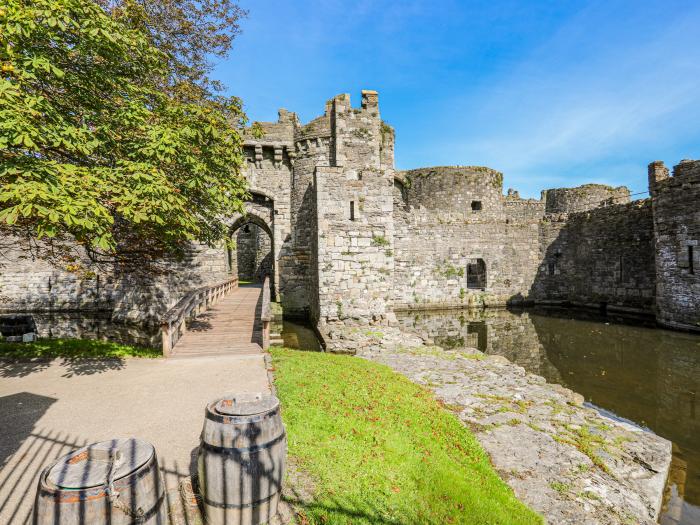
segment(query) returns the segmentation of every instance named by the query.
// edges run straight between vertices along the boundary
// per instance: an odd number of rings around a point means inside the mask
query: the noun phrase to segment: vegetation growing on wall
[[[442,263],[437,265],[434,270],[436,274],[443,277],[448,279],[456,277],[463,277],[465,272],[464,268],[455,266],[451,264],[452,263],[445,259]]]
[[[387,246],[391,243],[390,242],[385,236],[381,235],[373,235],[371,242],[372,246],[376,246],[380,247]]]
[[[386,144],[387,140],[393,137],[394,131],[392,127],[387,123],[384,121],[382,121],[380,130],[381,134],[381,138],[382,144]]]

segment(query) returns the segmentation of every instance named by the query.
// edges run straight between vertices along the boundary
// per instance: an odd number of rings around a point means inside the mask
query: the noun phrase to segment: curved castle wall
[[[403,308],[447,307],[506,303],[520,300],[527,293],[529,282],[514,276],[532,274],[536,265],[537,237],[535,229],[524,243],[509,243],[517,224],[526,223],[527,230],[533,220],[530,208],[517,206],[514,201],[508,206],[502,192],[502,174],[489,168],[449,166],[418,169],[399,173],[394,188],[395,256],[394,295],[395,307]],[[485,278],[480,282],[476,279],[470,279],[470,274],[477,264],[485,267]],[[517,208],[521,214],[510,221],[511,214]],[[542,210],[538,203],[532,207],[536,213]],[[529,270],[523,267],[529,264],[534,268]]]
[[[559,213],[576,213],[591,210],[602,206],[614,204],[622,204],[630,202],[630,192],[626,187],[622,186],[614,188],[606,185],[598,184],[587,184],[573,188],[560,188],[544,190],[542,193],[542,198],[545,202],[545,211],[550,214]]]

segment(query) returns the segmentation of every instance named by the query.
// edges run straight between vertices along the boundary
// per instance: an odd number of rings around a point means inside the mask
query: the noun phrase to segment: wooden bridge
[[[236,278],[195,290],[189,293],[164,316],[162,323],[163,356],[190,356],[220,354],[249,355],[259,354],[269,346],[269,341],[271,314],[269,277],[265,277],[263,285],[239,285]]]

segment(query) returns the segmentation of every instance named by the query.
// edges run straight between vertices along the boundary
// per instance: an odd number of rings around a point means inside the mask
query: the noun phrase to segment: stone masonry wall
[[[194,246],[182,261],[173,261],[168,264],[170,271],[161,275],[145,277],[121,273],[92,265],[87,258],[83,258],[83,271],[73,271],[68,267],[56,266],[34,257],[18,241],[16,249],[4,252],[0,258],[0,311],[45,311],[110,310],[114,320],[137,323],[158,324],[163,313],[172,306],[189,290],[226,279],[229,275],[223,248],[210,248],[203,246]]]
[[[337,96],[329,105],[334,134],[332,160],[334,166],[317,167],[315,177],[316,242],[315,250],[317,309],[312,310],[312,317],[322,324],[339,321],[367,323],[384,321],[392,308],[393,241],[394,237],[392,207],[393,166],[382,166],[393,159],[387,151],[394,151],[389,142],[393,137],[382,136],[382,126],[376,92],[364,91],[361,109],[351,108],[349,95]]]
[[[630,198],[630,191],[624,186],[614,188],[606,185],[598,184],[587,184],[573,188],[560,188],[545,190],[542,193],[542,198],[545,202],[545,212],[549,214],[574,213],[586,211],[602,206],[600,205],[618,204],[629,202]]]
[[[353,108],[346,93],[326,101],[324,114],[302,126],[296,114],[280,109],[278,122],[258,123],[264,134],[243,133],[246,162],[243,172],[250,185],[251,198],[243,215],[233,211],[228,219],[231,235],[248,222],[270,234],[272,252],[269,263],[275,296],[282,304],[286,315],[308,317],[317,322],[388,320],[392,310],[502,305],[550,301],[656,312],[660,321],[668,326],[695,329],[700,326],[699,161],[682,161],[671,178],[661,162],[650,166],[650,200],[629,203],[629,190],[596,184],[543,191],[541,199],[521,199],[513,189],[503,196],[501,173],[484,167],[437,167],[398,172],[394,171],[394,130],[381,120],[377,91],[362,91],[361,107]],[[88,309],[114,310],[114,318],[153,323],[188,290],[224,279],[237,272],[237,256],[222,247],[194,247],[184,261],[170,263],[170,271],[151,279],[96,270],[86,261],[88,272],[79,274],[25,257],[25,247],[19,245],[3,255],[7,264],[0,269],[0,308],[65,310]]]
[[[316,165],[329,166],[331,155],[331,121],[329,112],[323,115],[297,130],[295,138],[295,157],[291,182],[292,212],[291,255],[286,275],[287,285],[283,293],[283,304],[286,315],[299,316],[309,316],[316,300],[313,293],[313,276],[315,272],[313,255],[316,217],[314,203],[313,179]]]
[[[504,276],[504,285],[512,292],[508,303],[515,304],[532,300],[529,293],[535,281],[540,263],[539,231],[545,203],[540,200],[519,198],[516,192],[510,190],[504,201],[506,219],[504,249],[504,260],[508,262],[503,267],[508,272]]]
[[[654,249],[651,202],[647,199],[624,204],[615,204],[582,212],[567,214],[547,214],[540,226],[540,262],[531,295],[538,302],[556,301],[595,307],[605,306],[612,309],[653,312],[655,284]]]
[[[655,255],[657,282],[657,320],[663,324],[672,327],[700,331],[700,161],[685,160],[673,168],[673,176],[669,176],[668,169],[660,162],[655,162],[649,165],[649,185],[653,203],[655,241]]]
[[[394,191],[395,250],[394,299],[397,308],[419,308],[497,305],[521,301],[527,294],[537,261],[538,239],[536,231],[537,215],[543,209],[539,201],[523,201],[515,196],[506,199],[502,193],[502,174],[484,167],[435,167],[408,171],[399,174]],[[486,273],[484,283],[470,282],[469,273],[482,260]]]

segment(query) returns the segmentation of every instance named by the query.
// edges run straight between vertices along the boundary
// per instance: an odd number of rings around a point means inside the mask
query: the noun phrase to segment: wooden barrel
[[[268,394],[248,394],[225,397],[207,405],[198,458],[199,489],[203,502],[206,521],[209,525],[255,525],[269,522],[276,514],[280,495],[286,456],[286,432],[280,416],[279,401],[276,397]]]
[[[115,439],[86,446],[70,453],[42,471],[39,480],[33,515],[33,524],[38,525],[130,525],[134,524],[167,525],[167,509],[164,486],[161,479],[154,447],[149,443],[136,439]]]

